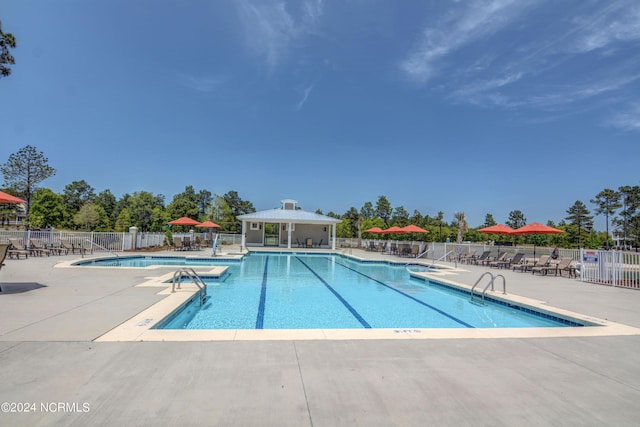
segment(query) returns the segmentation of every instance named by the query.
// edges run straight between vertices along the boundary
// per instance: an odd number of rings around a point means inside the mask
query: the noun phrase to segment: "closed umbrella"
[[[517,229],[510,234],[517,235],[525,235],[548,234],[560,234],[565,232],[559,229],[548,226],[542,224],[537,222],[533,222]],[[536,256],[536,246],[534,241],[534,259]]]
[[[216,249],[216,243],[213,238],[212,234],[212,229],[214,228],[218,228],[221,226],[211,221],[206,221],[201,223],[197,226],[200,227],[209,228],[209,232],[212,243],[212,255],[215,255]]]

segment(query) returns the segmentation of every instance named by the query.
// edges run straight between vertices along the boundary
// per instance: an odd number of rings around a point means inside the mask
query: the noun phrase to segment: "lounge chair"
[[[174,244],[174,250],[177,251],[182,251],[186,249],[185,245],[184,245],[181,237],[176,236],[176,237],[173,238]]]
[[[561,259],[558,263],[552,263],[546,266],[540,266],[538,270],[533,270],[537,267],[532,268],[532,273],[538,271],[547,275],[552,270],[557,277],[558,273],[562,276],[562,271],[568,271],[570,277],[575,274],[572,270],[571,264],[574,259],[566,257]]]
[[[67,255],[71,250],[72,254],[75,253],[73,244],[69,241],[64,239],[60,239],[60,247]]]
[[[10,256],[12,256],[12,254],[17,255],[17,256],[19,260],[20,255],[24,255],[26,259],[28,255],[31,255],[38,254],[37,251],[34,251],[27,248],[21,243],[16,239],[9,239],[10,244],[11,242]]]
[[[10,245],[10,243],[4,243],[0,244],[0,270],[4,266],[4,262],[7,256]]]
[[[498,255],[498,256],[491,260],[487,260],[484,264],[488,265],[490,268],[497,267],[502,263],[504,262],[507,257],[508,253],[509,252],[502,252],[502,253]]]
[[[398,251],[398,255],[402,257],[404,256],[408,256],[410,254],[411,250],[411,248],[409,244],[402,244]]]
[[[309,248],[313,247],[313,242],[312,238],[307,238],[306,241],[306,247]]]
[[[458,261],[461,263],[467,263],[474,258],[477,251],[474,250],[465,255],[460,254]]]
[[[546,274],[548,273],[548,269],[551,265],[550,263],[551,259],[549,255],[542,255],[538,261],[534,264],[529,267],[530,268],[524,267],[526,272],[529,268],[532,272],[533,275],[537,272],[542,274]]]
[[[418,255],[420,246],[418,245],[412,245],[408,254],[406,255],[409,257],[411,257],[416,258]]]
[[[503,261],[500,266],[500,268],[510,268],[514,271],[524,264],[525,254],[521,252],[517,252],[512,258],[508,258]]]
[[[322,238],[318,244],[318,248],[322,247],[323,241],[323,240]]]
[[[469,263],[473,263],[476,265],[478,265],[480,263],[484,264],[484,261],[487,260],[491,253],[491,251],[483,251],[481,255],[479,257],[475,257],[469,260]]]
[[[50,256],[52,251],[49,249],[47,249],[43,243],[37,239],[30,239],[30,246],[33,251],[38,251],[36,252],[40,255],[47,254],[45,255]]]

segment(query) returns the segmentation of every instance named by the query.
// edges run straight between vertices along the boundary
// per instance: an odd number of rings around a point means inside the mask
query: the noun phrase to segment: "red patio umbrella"
[[[427,233],[430,231],[421,228],[413,224],[411,224],[407,226],[401,228],[402,230],[408,233]]]
[[[0,203],[6,203],[13,204],[26,203],[26,201],[24,200],[4,192],[0,191]]]
[[[217,224],[210,221],[206,221],[204,222],[203,222],[198,225],[199,227],[212,228],[218,228],[221,226]]]
[[[492,226],[491,226],[480,229],[478,229],[478,232],[480,232],[489,234],[512,235],[514,230],[512,228],[502,224],[497,224]],[[500,255],[500,247],[498,247],[498,255]]]
[[[479,232],[491,234],[501,234],[505,235],[512,234],[514,230],[512,228],[502,224],[498,224],[491,226],[476,230]]]
[[[515,230],[510,234],[515,235],[522,235],[545,234],[560,234],[565,232],[559,229],[544,225],[537,222],[533,222]],[[536,255],[536,246],[534,241],[534,259]]]
[[[364,230],[364,232],[368,233],[379,234],[380,234],[384,231],[379,227],[373,227],[366,230]]]
[[[393,226],[389,228],[382,231],[381,234],[404,234],[408,233],[408,232],[397,226]]]
[[[168,222],[168,224],[174,225],[195,226],[199,226],[200,224],[199,222],[190,218],[186,217],[181,217],[181,218]]]

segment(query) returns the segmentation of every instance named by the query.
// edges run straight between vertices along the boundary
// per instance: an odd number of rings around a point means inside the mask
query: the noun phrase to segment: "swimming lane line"
[[[463,321],[436,307],[422,301],[393,287],[388,285],[383,282],[368,275],[358,271],[337,261],[334,263],[360,275],[404,296],[454,321],[468,328],[473,328],[475,327]]]
[[[349,311],[360,323],[364,328],[371,328],[370,324],[340,295],[331,285],[330,285],[315,271],[308,265],[298,257],[295,258],[300,262],[326,286],[333,294]]]

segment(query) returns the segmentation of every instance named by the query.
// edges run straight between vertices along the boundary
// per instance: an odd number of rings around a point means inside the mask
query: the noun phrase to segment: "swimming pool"
[[[161,256],[143,256],[137,255],[135,256],[127,256],[117,258],[113,257],[92,259],[84,260],[73,263],[74,266],[92,267],[133,267],[142,268],[156,266],[212,266],[229,265],[230,263],[239,262],[241,259],[229,258],[212,258]]]
[[[583,326],[576,322],[488,299],[488,303],[483,306],[470,303],[468,294],[434,282],[412,278],[406,266],[374,262],[360,262],[340,255],[318,254],[302,254],[250,253],[239,263],[232,264],[220,279],[206,279],[208,298],[203,306],[195,299],[154,327],[158,329],[332,329],[355,328],[511,328]]]

